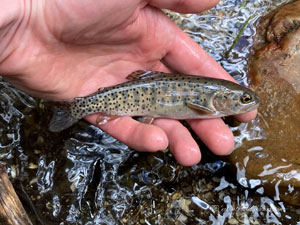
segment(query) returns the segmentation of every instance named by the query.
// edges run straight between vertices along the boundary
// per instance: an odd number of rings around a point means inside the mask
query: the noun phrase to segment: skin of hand
[[[218,0],[129,0],[125,1],[113,0],[108,1],[90,0],[79,1],[73,0],[31,1],[3,0],[3,12],[0,17],[0,35],[1,39],[0,48],[0,73],[5,79],[16,87],[34,96],[51,100],[69,99],[90,94],[97,91],[99,87],[111,86],[126,81],[126,76],[134,70],[144,69],[170,72],[165,63],[179,72],[187,74],[197,74],[231,80],[234,79],[228,74],[191,39],[180,30],[159,8],[163,8],[183,13],[197,13],[216,5]],[[201,155],[198,145],[189,132],[179,121],[170,119],[156,119],[152,125],[141,123],[129,117],[122,117],[110,121],[99,127],[127,145],[139,151],[146,151],[150,152],[162,150],[169,146],[172,153],[178,162],[183,165],[194,165],[200,161]],[[189,125],[207,146],[217,155],[225,155],[231,152],[234,145],[233,134],[220,118],[204,120],[188,120]],[[248,121],[255,118],[257,111],[237,116],[240,121]],[[96,124],[96,114],[85,117],[90,123]]]

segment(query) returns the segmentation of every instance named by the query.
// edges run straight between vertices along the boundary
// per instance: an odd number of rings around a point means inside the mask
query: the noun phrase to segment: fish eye
[[[240,101],[244,104],[247,104],[251,102],[252,100],[252,98],[249,94],[245,93],[240,97]]]

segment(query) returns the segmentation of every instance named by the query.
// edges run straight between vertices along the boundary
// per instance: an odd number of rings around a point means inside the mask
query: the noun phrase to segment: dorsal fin
[[[97,91],[83,97],[90,97],[95,95],[106,90],[108,87],[100,87]],[[77,99],[82,99],[82,97],[76,97],[78,98],[74,98]]]
[[[155,77],[163,75],[168,75],[168,74],[156,71],[146,70],[139,70],[135,71],[130,74],[125,78],[129,80],[130,80],[130,81],[138,79],[144,79],[148,78]]]

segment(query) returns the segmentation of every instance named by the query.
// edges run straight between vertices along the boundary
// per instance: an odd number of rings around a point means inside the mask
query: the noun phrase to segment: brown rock
[[[260,20],[257,29],[257,34],[255,38],[255,45],[253,53],[250,58],[250,78],[252,82],[252,88],[261,96],[261,105],[259,109],[258,125],[254,124],[245,126],[240,126],[240,131],[237,140],[243,139],[243,145],[237,148],[229,158],[232,164],[238,165],[240,172],[246,169],[246,175],[247,179],[260,180],[266,192],[291,204],[300,205],[300,12],[300,1],[296,1],[279,8]]]

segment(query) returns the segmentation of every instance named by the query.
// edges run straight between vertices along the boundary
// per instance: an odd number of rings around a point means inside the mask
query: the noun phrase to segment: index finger
[[[110,120],[101,126],[96,123],[97,117],[101,114],[91,114],[87,116],[86,115],[85,119],[96,126],[100,127],[103,130],[108,133],[113,137],[124,143],[130,147],[139,151],[153,152],[166,149],[168,145],[168,139],[164,131],[160,128],[156,126],[147,124],[141,123],[135,120],[130,117],[121,117],[114,119]]]
[[[195,0],[148,0],[149,4],[158,8],[166,9],[170,9],[170,10],[182,13],[198,13],[202,11],[210,8],[216,5],[219,1],[220,0],[201,0],[203,1]]]

